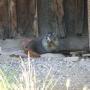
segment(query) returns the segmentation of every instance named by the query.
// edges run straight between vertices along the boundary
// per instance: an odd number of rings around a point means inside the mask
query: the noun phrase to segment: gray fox
[[[36,38],[29,41],[24,47],[25,48],[23,48],[25,53],[27,54],[28,51],[30,55],[32,57],[38,57],[41,55],[39,54],[50,53],[58,52],[59,48],[59,40],[57,35],[55,34],[57,33],[46,33],[48,34],[44,34],[46,35],[39,38]]]

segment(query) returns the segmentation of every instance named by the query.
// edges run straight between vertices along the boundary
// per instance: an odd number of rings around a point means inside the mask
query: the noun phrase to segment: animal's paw
[[[28,55],[29,53],[29,56],[33,58],[37,58],[40,57],[40,54],[37,53],[31,50],[28,50],[24,52]]]
[[[30,56],[30,57],[35,58],[41,57],[39,56],[41,55],[33,51],[28,51],[28,52]]]

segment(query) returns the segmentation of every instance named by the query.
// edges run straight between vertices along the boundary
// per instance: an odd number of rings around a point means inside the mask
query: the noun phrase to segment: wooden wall
[[[38,20],[37,24],[39,29],[38,33],[42,35],[42,34],[53,31],[54,32],[56,32],[64,36],[69,33],[74,33],[72,32],[78,33],[82,33],[84,21],[84,1],[87,1],[85,0],[38,0],[37,5],[37,18],[35,16],[36,14],[36,0],[0,0],[0,28],[4,30],[1,30],[0,31],[7,32],[7,37],[11,36],[15,36],[17,32],[21,34],[22,35],[28,36],[34,34],[35,32],[33,27],[34,23],[35,20],[37,19]],[[52,3],[58,3],[60,4],[56,4],[56,6]],[[55,7],[57,7],[61,7],[56,10]],[[57,11],[56,13],[53,9],[54,9]],[[59,1],[60,2],[55,2],[55,1]],[[57,15],[57,13],[61,13]],[[12,32],[12,33],[9,32],[13,31]],[[7,30],[4,29],[9,29]],[[2,37],[1,34],[0,36]],[[13,33],[14,32],[16,33]]]
[[[14,38],[18,36],[19,35],[27,37],[34,36],[39,36],[43,35],[48,32],[56,32],[59,37],[62,44],[61,47],[62,45],[61,49],[80,49],[88,47],[88,38],[87,13],[87,0],[0,0],[0,38],[4,38],[2,39],[9,38]],[[83,45],[78,45],[78,43],[79,42]],[[89,3],[88,1],[88,5],[89,7]],[[88,15],[90,16],[89,13]]]
[[[28,36],[29,35],[33,33],[33,24],[35,12],[35,0],[0,0],[0,38],[10,38],[17,37],[18,33],[23,36],[26,35]]]
[[[16,6],[17,10],[17,18],[18,28],[18,32],[22,35],[26,35],[24,36],[28,35],[27,36],[31,34],[33,34],[33,24],[35,13],[35,0],[17,0],[17,8]]]
[[[63,0],[39,0],[38,5],[38,11],[39,15],[38,13],[39,19],[39,25],[40,35],[43,35],[48,32],[57,32],[55,33],[59,34],[59,36],[64,37],[65,35],[65,29],[63,20],[64,12],[63,4]]]

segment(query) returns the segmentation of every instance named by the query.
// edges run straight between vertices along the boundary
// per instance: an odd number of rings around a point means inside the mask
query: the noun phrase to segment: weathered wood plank
[[[22,34],[21,35],[29,36],[33,34],[33,24],[35,12],[35,1],[33,0],[17,0],[17,20],[18,28],[18,32]]]
[[[63,14],[64,14],[63,10],[63,6],[62,3],[63,5],[63,0],[39,0],[37,1],[41,4],[38,4],[38,9],[39,7],[38,11],[39,15],[39,26],[40,34],[43,35],[48,32],[57,32],[55,33],[59,34],[60,37],[66,36],[63,34],[65,34],[64,31],[63,22],[62,24],[63,20]]]
[[[35,2],[34,1],[35,7],[35,12],[33,24],[33,33],[35,37],[39,37],[39,32],[38,29],[39,31],[38,26],[38,6],[37,8],[38,2],[37,4],[38,0],[34,0]]]
[[[8,38],[15,37],[16,27],[17,27],[16,22],[17,24],[16,17],[16,8],[15,3],[16,5],[15,0],[0,0],[0,28],[1,28],[0,32],[1,30],[0,35],[1,33],[0,38],[6,39],[4,38]]]
[[[82,33],[86,30],[83,29],[84,25],[84,12],[85,14],[84,9],[84,4],[85,6],[84,1],[85,0],[64,0],[64,4],[65,18],[66,27],[68,34],[70,33],[74,35],[80,34],[84,34]]]
[[[16,0],[8,0],[8,13],[9,17],[8,15],[9,19],[9,23],[10,31],[11,31],[9,36],[12,37],[16,37],[17,29],[17,20],[16,7]]]
[[[89,40],[89,50],[90,48],[90,0],[87,0],[88,6],[88,28]]]
[[[9,37],[9,33],[8,20],[8,5],[7,0],[0,0],[0,38],[4,38],[2,39],[7,38]]]

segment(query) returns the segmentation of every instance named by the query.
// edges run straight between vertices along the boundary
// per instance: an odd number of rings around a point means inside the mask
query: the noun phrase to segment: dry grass
[[[36,78],[36,74],[35,69],[32,65],[31,60],[30,62],[31,58],[29,56],[28,54],[28,62],[27,66],[21,57],[20,58],[21,62],[20,67],[21,65],[21,73],[19,74],[19,78],[18,78],[15,76],[12,77],[15,79],[15,82],[11,83],[10,84],[6,76],[0,68],[0,90],[53,90],[53,89],[57,83],[59,79],[56,81],[51,77],[50,79],[50,77],[51,67],[47,74],[44,80],[43,79],[43,83],[40,85],[37,84],[37,80],[39,79]]]

